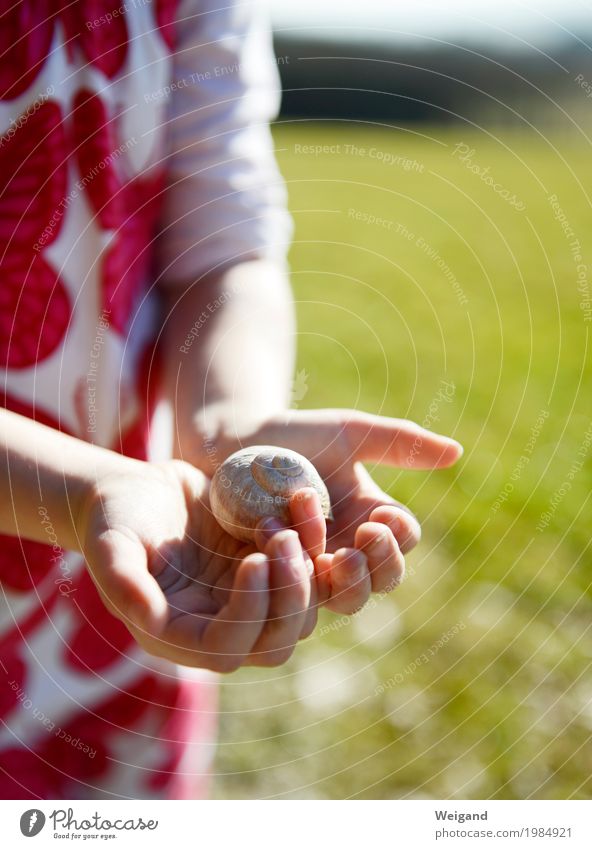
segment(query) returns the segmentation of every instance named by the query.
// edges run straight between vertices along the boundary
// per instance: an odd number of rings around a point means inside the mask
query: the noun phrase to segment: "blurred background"
[[[274,129],[278,161],[287,182],[296,231],[290,258],[299,318],[299,358],[293,406],[357,408],[409,418],[461,440],[466,453],[456,469],[434,472],[372,469],[382,486],[421,517],[425,538],[407,558],[408,574],[401,588],[350,618],[323,613],[316,635],[302,644],[287,667],[270,671],[245,670],[221,682],[221,729],[213,795],[226,798],[589,798],[592,794],[592,627],[590,554],[592,425],[590,348],[592,228],[592,7],[585,2],[413,2],[366,0],[362,3],[269,0],[284,96],[282,114]]]

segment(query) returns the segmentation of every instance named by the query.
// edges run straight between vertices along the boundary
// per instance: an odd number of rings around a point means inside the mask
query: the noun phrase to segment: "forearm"
[[[295,331],[293,301],[286,273],[275,264],[262,261],[252,261],[238,264],[219,275],[200,281],[191,287],[183,287],[183,295],[168,293],[165,339],[166,378],[165,390],[175,412],[174,455],[198,466],[208,473],[223,459],[224,447],[251,430],[254,424],[288,406],[294,365]]]
[[[66,549],[79,550],[84,541],[78,538],[79,519],[86,495],[98,476],[116,470],[126,470],[127,464],[136,462],[105,449],[91,445],[4,409],[0,409],[0,532],[47,543],[47,536],[43,520],[49,518],[59,544]]]

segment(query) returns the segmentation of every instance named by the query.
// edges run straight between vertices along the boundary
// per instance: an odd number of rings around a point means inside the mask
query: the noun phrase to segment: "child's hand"
[[[125,623],[139,643],[150,653],[182,664],[226,672],[244,665],[274,666],[287,661],[299,639],[309,634],[315,628],[317,599],[310,558],[304,554],[296,531],[284,530],[260,541],[265,554],[228,536],[217,524],[208,507],[208,478],[187,463],[174,461],[161,464],[138,463],[123,474],[113,471],[98,480],[81,513],[79,533],[90,571],[109,610]]]
[[[299,452],[312,461],[325,481],[330,494],[334,518],[328,529],[327,554],[314,555],[317,578],[318,601],[336,612],[350,613],[363,605],[372,591],[379,592],[391,590],[400,582],[404,571],[403,555],[417,544],[421,536],[420,524],[409,510],[380,489],[363,466],[361,461],[411,469],[443,468],[453,464],[462,454],[462,447],[454,440],[427,430],[412,421],[388,418],[351,410],[290,410],[261,423],[247,434],[241,434],[241,444],[266,444],[284,446]],[[304,544],[311,552],[321,536],[319,512],[313,544]],[[221,454],[231,453],[239,446],[229,440],[222,447]]]

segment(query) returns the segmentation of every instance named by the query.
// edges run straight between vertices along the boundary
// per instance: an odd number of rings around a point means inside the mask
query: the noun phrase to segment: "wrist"
[[[46,543],[48,536],[47,529],[50,523],[57,544],[64,549],[80,550],[81,517],[88,493],[97,479],[113,469],[127,470],[133,461],[106,449],[95,446],[7,410],[0,410],[0,528],[0,532]]]
[[[237,264],[215,277],[200,281],[198,285],[184,285],[179,288],[184,293],[172,300],[164,341],[166,368],[164,392],[174,410],[174,456],[194,464],[208,473],[239,443],[249,440],[259,424],[287,406],[290,400],[294,362],[294,311],[290,285],[284,269],[263,261],[250,261]]]
[[[217,404],[200,409],[184,426],[178,425],[176,437],[175,456],[190,463],[211,477],[220,464],[231,454],[240,448],[250,444],[256,444],[260,439],[259,435],[268,421],[272,420],[272,413],[262,415],[251,407],[238,407],[232,404]]]
[[[148,463],[130,458],[113,451],[93,446],[92,455],[88,456],[88,465],[82,474],[76,477],[71,484],[72,498],[68,493],[68,499],[72,521],[75,549],[83,553],[88,534],[89,519],[97,510],[101,510],[106,483],[110,480],[126,478],[131,479],[141,473]]]

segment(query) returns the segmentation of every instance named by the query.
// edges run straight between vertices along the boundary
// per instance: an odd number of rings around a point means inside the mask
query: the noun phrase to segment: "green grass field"
[[[296,229],[291,261],[299,318],[300,407],[353,407],[416,420],[461,440],[466,453],[456,469],[429,473],[376,468],[379,483],[416,512],[425,527],[421,545],[408,556],[408,577],[396,593],[348,619],[322,613],[317,635],[302,644],[286,668],[268,671],[246,670],[222,681],[221,726],[213,795],[228,798],[589,798],[592,794],[592,627],[590,550],[592,426],[588,340],[592,317],[586,268],[592,252],[590,143],[574,130],[568,135],[418,126],[399,129],[294,122],[275,129],[278,160],[287,182]],[[305,151],[305,146],[330,146],[318,154]]]

